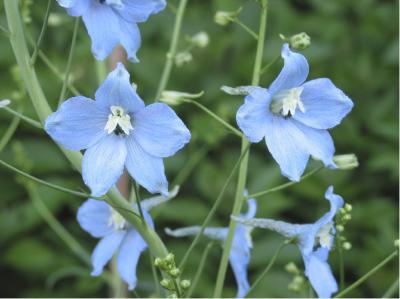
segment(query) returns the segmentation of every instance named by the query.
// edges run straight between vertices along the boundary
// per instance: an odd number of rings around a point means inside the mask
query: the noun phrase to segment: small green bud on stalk
[[[209,43],[209,38],[208,34],[204,31],[199,32],[190,38],[190,42],[195,46],[199,48],[203,48],[207,46]]]
[[[182,51],[184,52],[178,52],[175,58],[175,64],[179,67],[183,66],[183,65],[188,63],[192,61],[193,59],[193,57],[191,53],[187,51]]]
[[[343,249],[348,250],[349,250],[353,247],[352,246],[350,242],[344,242],[342,246],[343,246]]]
[[[352,153],[352,154],[335,155],[333,158],[334,163],[337,165],[338,169],[345,170],[350,170],[355,168],[359,166],[358,160],[356,155]]]
[[[185,102],[185,100],[190,99],[194,99],[199,98],[205,93],[202,91],[196,94],[186,93],[187,92],[171,91],[167,91],[162,91],[159,101],[167,104],[173,106],[179,105]]]
[[[215,15],[214,16],[214,20],[218,25],[225,26],[232,22],[237,17],[238,17],[242,9],[241,7],[236,11],[217,11]]]
[[[352,219],[352,218],[350,214],[346,214],[343,216],[343,220],[348,221]]]
[[[5,100],[1,100],[0,103],[0,108],[3,108],[9,105],[11,102],[9,99],[3,99]]]
[[[349,204],[346,203],[344,207],[345,211],[350,212],[352,211],[352,206],[353,205]]]
[[[337,224],[336,229],[338,232],[343,232],[344,230],[344,226],[342,225],[338,225]]]
[[[303,50],[307,48],[311,45],[311,40],[310,36],[305,33],[306,32],[301,32],[290,37],[286,37],[282,34],[279,35],[282,40],[289,43],[289,44],[292,49],[299,50]]]
[[[174,298],[172,299],[178,298],[177,294],[175,293],[173,293],[169,295],[168,294],[167,298]]]
[[[162,279],[160,283],[161,286],[168,290],[174,290],[174,285],[172,280],[170,279],[165,279],[167,278],[163,279]]]
[[[191,284],[190,280],[182,280],[180,283],[180,284],[183,289],[187,289],[189,288]]]
[[[169,273],[172,277],[177,278],[180,274],[180,270],[178,268],[174,268],[170,270]]]
[[[156,267],[160,267],[164,264],[163,263],[161,258],[156,258],[154,262],[154,264]]]
[[[285,266],[285,269],[288,273],[296,275],[300,273],[299,269],[297,267],[295,263],[291,262],[289,263]]]
[[[168,254],[167,255],[164,260],[165,260],[166,263],[171,264],[175,262],[174,258],[175,260],[175,258],[174,254],[170,253]]]

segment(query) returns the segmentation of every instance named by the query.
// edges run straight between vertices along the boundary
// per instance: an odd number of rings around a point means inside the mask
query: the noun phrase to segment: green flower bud
[[[175,293],[172,293],[166,297],[169,298],[174,298],[172,299],[178,298],[177,294]]]
[[[214,16],[214,20],[218,25],[225,26],[232,22],[236,17],[238,17],[242,9],[241,7],[236,11],[217,11],[215,15]]]
[[[3,108],[9,105],[11,102],[9,99],[3,99],[5,100],[1,100],[0,103],[0,108]]]
[[[175,64],[179,67],[192,61],[193,59],[193,57],[191,53],[187,51],[183,51],[185,52],[180,52],[176,55],[175,60]]]
[[[161,258],[156,258],[154,261],[154,265],[157,267],[161,267],[163,264],[163,262]]]
[[[170,253],[168,253],[164,260],[166,263],[171,264],[175,262],[174,258],[175,258],[174,254]]]
[[[170,279],[165,279],[167,278],[163,279],[162,279],[160,283],[161,286],[168,290],[174,290],[174,285],[172,280]]]
[[[169,273],[170,275],[176,278],[177,277],[180,275],[180,270],[178,268],[174,268],[170,270]]]
[[[343,249],[348,250],[349,250],[353,247],[352,246],[350,242],[344,242],[342,245]]]
[[[352,206],[353,205],[349,204],[346,203],[344,207],[345,211],[350,212],[352,211]]]
[[[163,91],[161,94],[159,101],[165,103],[169,105],[174,106],[184,103],[186,99],[191,99],[200,98],[204,93],[203,91],[199,93],[195,94],[188,93],[176,91]]]
[[[399,248],[400,242],[400,240],[398,239],[394,241],[394,246],[397,248]]]
[[[336,229],[338,232],[343,232],[344,230],[344,226],[342,225],[338,225],[337,224]]]
[[[352,219],[352,216],[350,214],[346,214],[343,216],[343,220],[348,221]]]
[[[355,168],[359,166],[358,160],[356,155],[352,153],[353,154],[335,155],[333,158],[334,163],[337,165],[338,169],[345,170],[350,170]]]
[[[182,280],[180,283],[180,284],[183,289],[187,289],[189,288],[191,284],[190,280]]]
[[[288,263],[285,267],[285,269],[288,273],[296,275],[300,273],[300,272],[295,263],[292,262]]]
[[[209,42],[209,38],[208,34],[204,31],[201,31],[190,38],[190,42],[197,47],[202,48],[206,47],[207,46]]]
[[[299,50],[303,50],[307,48],[311,45],[311,38],[305,32],[301,32],[303,33],[296,34],[288,38],[281,34],[279,35],[282,40],[289,43],[290,47],[293,49]]]

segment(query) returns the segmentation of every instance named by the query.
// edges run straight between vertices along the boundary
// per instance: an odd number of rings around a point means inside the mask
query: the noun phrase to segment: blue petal
[[[133,113],[142,109],[145,107],[143,100],[140,98],[130,83],[130,76],[122,63],[118,63],[115,69],[111,72],[109,74],[106,79],[98,89],[95,96],[97,102],[108,109],[108,114],[111,106],[120,106],[128,112]]]
[[[137,268],[138,261],[142,252],[147,248],[147,244],[140,235],[135,229],[130,229],[125,236],[120,248],[117,260],[117,265],[118,271],[123,281],[125,281],[128,285],[128,289],[131,290],[135,289],[137,282],[136,272]]]
[[[351,110],[353,106],[353,102],[339,89],[328,79],[323,79],[318,79],[307,82],[303,85],[304,89],[301,95],[301,101],[303,102],[305,109],[305,114],[298,109],[293,117],[297,120],[308,126],[319,129],[328,129],[334,127],[339,124],[342,120]]]
[[[85,13],[88,9],[90,5],[91,0],[57,0],[58,4],[63,7],[67,9],[68,14],[72,16],[80,16]]]
[[[126,166],[130,174],[139,184],[145,188],[151,193],[160,193],[166,196],[168,195],[168,183],[165,175],[164,166],[162,158],[157,157],[153,156],[146,152],[131,135],[127,140],[127,145],[128,153],[126,161]]]
[[[93,270],[91,274],[93,276],[99,276],[102,272],[104,267],[112,257],[115,251],[117,250],[126,234],[126,231],[117,231],[112,234],[105,237],[99,241],[94,250],[91,258],[92,262]]]
[[[317,255],[313,254],[304,258],[305,266],[305,273],[309,280],[312,286],[316,292],[319,298],[330,298],[338,289],[338,287],[329,265],[326,261],[319,259]]]
[[[71,98],[64,102],[57,111],[51,114],[47,119],[45,125],[45,130],[54,140],[62,145],[66,148],[72,150],[80,150],[88,148],[95,144],[107,134],[104,128],[107,122],[108,112],[97,104],[93,100],[81,96]]]
[[[118,12],[126,21],[135,23],[147,21],[150,15],[158,13],[163,10],[166,6],[166,0],[125,0],[121,9],[117,9]]]
[[[135,138],[142,148],[146,150],[149,154],[159,157],[168,157],[173,155],[187,143],[189,142],[191,136],[189,131],[181,120],[171,108],[164,104],[160,103],[156,103],[148,106],[134,115],[133,120],[134,131],[133,132]]]
[[[245,214],[241,216],[245,219],[249,219],[254,218],[255,214],[256,216],[257,206],[257,201],[255,199],[251,198],[247,200],[248,210]]]
[[[239,127],[243,132],[249,141],[255,143],[260,141],[264,138],[266,131],[267,121],[269,112],[269,108],[271,97],[267,90],[262,88],[257,87],[247,96],[245,98],[245,103],[238,109],[236,117],[237,123]]]
[[[247,270],[250,260],[250,248],[251,248],[246,236],[246,230],[245,226],[239,224],[236,228],[231,251],[229,258],[230,260],[230,264],[233,270],[236,281],[238,287],[237,298],[244,298],[249,291],[250,287],[247,276]]]
[[[111,214],[110,208],[107,203],[97,200],[89,199],[83,203],[78,210],[77,219],[79,223],[82,228],[93,236],[93,237],[100,238],[104,237],[110,234],[114,231],[112,226],[110,226],[109,221]]]
[[[102,196],[117,182],[118,178],[122,175],[127,154],[127,150],[124,137],[117,136],[112,133],[104,138],[97,144],[86,151],[83,158],[82,165],[82,173],[84,182],[91,190],[93,196]]]
[[[88,9],[83,16],[83,20],[85,24],[92,41],[92,51],[97,60],[104,60],[118,44],[123,45],[128,55],[128,59],[129,59],[137,63],[136,52],[140,47],[140,33],[136,23],[129,23],[122,18],[112,7],[94,1],[89,9]]]
[[[307,164],[310,154],[323,161],[326,166],[335,167],[333,160],[334,148],[333,142],[328,132],[324,130],[319,130],[308,127],[296,121],[276,116],[272,116],[269,123],[266,135],[266,140],[267,146],[272,155],[279,165],[283,175],[294,181],[299,181]]]
[[[269,91],[272,95],[278,91],[289,89],[296,87],[298,87],[304,83],[308,75],[309,71],[309,66],[307,61],[305,57],[301,54],[291,51],[288,44],[284,44],[282,48],[281,55],[284,60],[284,66],[282,70],[278,76],[273,82],[270,86]]]

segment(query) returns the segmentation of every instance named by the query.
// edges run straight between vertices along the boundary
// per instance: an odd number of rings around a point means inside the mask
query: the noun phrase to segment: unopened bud
[[[190,280],[182,280],[180,283],[180,284],[183,289],[187,289],[189,288],[191,284]]]
[[[214,17],[214,20],[218,25],[225,26],[232,22],[236,17],[238,17],[242,9],[241,7],[236,11],[217,11]]]
[[[193,59],[193,57],[191,53],[187,51],[183,51],[185,52],[181,52],[176,55],[175,60],[176,65],[179,67],[183,65],[192,61]]]
[[[345,214],[343,217],[344,220],[347,221],[351,220],[352,218],[353,217],[349,214]]]
[[[174,298],[172,299],[178,298],[177,294],[174,292],[175,293],[171,293],[171,294],[166,297],[168,298]]]
[[[181,104],[186,101],[184,100],[187,99],[194,99],[199,98],[205,93],[202,91],[196,94],[187,93],[183,92],[175,91],[163,91],[161,94],[159,101],[165,103],[169,105],[174,106]]]
[[[207,46],[209,42],[209,38],[208,34],[204,31],[202,31],[192,36],[190,40],[193,44],[194,45],[200,48],[203,48]]]
[[[348,250],[349,250],[353,247],[352,246],[350,242],[344,242],[342,246],[343,246],[343,249]]]
[[[3,108],[9,105],[11,102],[9,99],[3,99],[5,100],[1,100],[0,103],[0,108]]]
[[[344,226],[342,225],[338,225],[337,224],[336,229],[338,232],[343,232],[344,230]]]
[[[288,263],[285,267],[285,269],[288,273],[296,275],[300,273],[300,272],[295,263],[292,262]]]
[[[344,207],[344,208],[347,212],[351,212],[352,210],[352,206],[353,205],[349,204],[346,203]]]
[[[168,253],[164,260],[166,260],[164,261],[170,264],[175,262],[174,261],[175,257],[173,253]]]
[[[394,241],[394,246],[398,248],[399,248],[400,242],[400,240],[398,239]]]
[[[162,259],[160,258],[156,258],[154,262],[154,265],[157,267],[161,267],[163,263]]]
[[[305,32],[301,32],[303,33],[296,34],[290,37],[286,37],[282,34],[279,35],[281,39],[289,43],[290,47],[293,49],[299,50],[303,50],[307,48],[311,45],[311,38]]]
[[[165,279],[167,278],[163,279],[162,279],[160,283],[160,285],[166,289],[171,290],[175,289],[174,288],[173,281],[170,279]]]
[[[177,277],[180,275],[180,270],[178,268],[174,268],[170,270],[169,273],[170,275],[176,278]]]
[[[358,160],[356,155],[354,154],[345,154],[343,155],[335,155],[333,158],[334,163],[337,165],[338,169],[344,170],[348,170],[353,169],[359,166]]]

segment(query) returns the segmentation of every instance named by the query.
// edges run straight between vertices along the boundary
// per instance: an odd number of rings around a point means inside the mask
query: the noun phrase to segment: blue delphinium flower
[[[244,225],[238,224],[236,227],[233,240],[229,258],[230,262],[238,287],[237,298],[241,298],[245,297],[250,287],[247,276],[247,270],[250,260],[250,252],[252,247],[251,228]],[[215,227],[206,227],[203,233],[206,236],[211,239],[221,241],[225,244],[228,234],[228,228],[226,227],[221,228]],[[166,229],[166,233],[175,237],[181,237],[195,235],[200,231],[201,227],[199,226],[193,226],[191,227],[187,227],[174,230]],[[247,214],[241,215],[243,219],[251,219],[255,216],[257,207],[256,201],[253,199],[247,199],[248,208]]]
[[[156,103],[146,106],[133,88],[129,81],[129,74],[122,64],[118,64],[115,70],[111,72],[95,94],[96,101],[80,96],[71,98],[64,102],[57,111],[49,116],[46,122],[45,128],[48,134],[56,141],[68,149],[77,151],[86,149],[82,163],[82,173],[84,181],[90,188],[93,196],[102,196],[114,185],[123,172],[124,165],[135,180],[151,193],[159,192],[166,195],[168,191],[168,183],[164,171],[163,157],[172,156],[190,140],[190,132],[171,108],[161,103]]]
[[[244,104],[239,108],[236,116],[238,125],[250,142],[258,142],[265,138],[268,149],[279,165],[283,175],[294,181],[299,181],[308,161],[310,155],[320,160],[328,167],[335,168],[333,160],[334,148],[333,141],[327,129],[337,126],[353,107],[352,101],[328,79],[322,78],[305,82],[309,71],[309,67],[306,59],[303,55],[290,51],[288,44],[284,44],[281,54],[284,60],[284,67],[279,75],[267,90],[258,86],[250,88]]]
[[[328,256],[334,242],[334,237],[336,232],[334,226],[334,218],[337,212],[344,204],[342,197],[333,193],[333,188],[331,185],[327,190],[325,194],[326,199],[330,202],[330,211],[313,224],[292,224],[271,219],[253,219],[249,220],[238,217],[231,217],[240,223],[253,227],[257,227],[269,229],[277,232],[288,238],[295,239],[302,255],[305,266],[305,274],[308,278],[312,286],[320,298],[324,298],[331,297],[333,293],[338,290],[338,286],[328,263]]]
[[[104,60],[119,43],[125,48],[130,60],[137,62],[136,51],[139,49],[141,41],[140,34],[137,23],[146,22],[150,15],[155,14],[161,11],[166,7],[166,0],[57,0],[60,6],[66,8],[69,15],[78,17],[82,17],[92,41],[92,50],[97,60]]]
[[[93,268],[91,276],[100,276],[105,266],[115,253],[117,253],[117,268],[122,280],[128,284],[129,290],[133,290],[136,286],[137,280],[136,273],[136,269],[141,253],[147,248],[147,244],[136,230],[115,210],[103,201],[89,199],[82,204],[77,213],[77,218],[80,226],[94,237],[101,239],[93,251],[91,260]],[[145,219],[148,225],[154,229],[154,225],[151,217],[148,212],[152,208],[176,196],[179,188],[175,188],[168,197],[164,197],[160,196],[144,200],[141,203]],[[134,208],[137,212],[137,206],[135,203]]]

